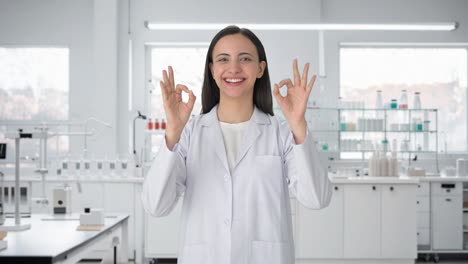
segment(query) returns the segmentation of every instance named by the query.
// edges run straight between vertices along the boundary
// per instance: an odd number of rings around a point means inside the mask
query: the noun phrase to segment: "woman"
[[[186,86],[175,85],[172,67],[163,72],[163,79],[160,83],[167,120],[165,139],[155,160],[145,179],[142,197],[145,210],[152,215],[161,216],[169,214],[182,194],[183,202],[180,228],[179,263],[186,264],[241,264],[245,263],[294,264],[294,253],[290,201],[290,193],[306,207],[319,209],[328,205],[331,195],[331,185],[316,151],[311,134],[307,132],[305,116],[307,101],[315,80],[315,75],[307,84],[309,63],[305,65],[301,78],[296,59],[293,64],[294,80],[286,79],[275,85],[273,93],[287,121],[282,123],[273,117],[272,100],[267,61],[263,45],[251,31],[233,26],[229,26],[218,33],[211,42],[207,55],[202,93],[202,114],[189,120],[196,98]],[[190,95],[186,104],[181,99],[182,90]],[[287,85],[287,96],[281,96],[278,89]]]

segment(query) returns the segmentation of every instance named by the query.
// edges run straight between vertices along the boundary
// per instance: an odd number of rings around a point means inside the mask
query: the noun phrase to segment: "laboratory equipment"
[[[376,109],[382,109],[383,107],[382,91],[381,90],[377,90],[376,101]]]
[[[400,103],[399,108],[402,109],[408,109],[408,101],[407,92],[406,90],[402,90],[401,93]]]
[[[153,130],[153,123],[151,118],[148,119],[147,128],[149,130]]]
[[[136,120],[139,119],[146,120],[147,118],[146,116],[141,114],[139,110],[138,112],[138,115],[134,118],[133,123],[133,151],[135,162],[135,167],[139,168],[141,166],[137,151],[136,150],[136,142],[135,144],[136,132],[135,134]]]
[[[155,130],[159,130],[160,128],[160,124],[157,118],[156,118],[154,122],[154,128]]]
[[[0,231],[21,231],[26,230],[30,228],[30,224],[21,224],[20,209],[19,205],[20,203],[20,191],[19,193],[20,187],[20,140],[28,138],[40,138],[47,137],[47,133],[44,133],[44,129],[39,132],[35,131],[31,132],[25,132],[21,129],[16,130],[18,131],[12,132],[8,132],[5,134],[6,138],[14,139],[15,141],[15,187],[16,192],[17,190],[17,195],[14,196],[15,208],[15,224],[11,226],[6,226],[4,225],[0,227]],[[41,165],[44,160],[41,156]],[[47,169],[41,170],[47,172]],[[45,147],[48,144],[44,144]]]
[[[421,109],[421,103],[420,96],[420,92],[416,92],[414,93],[413,104],[413,108],[416,109]]]
[[[102,209],[95,208],[97,209],[84,208],[84,212],[80,214],[80,225],[104,225],[104,214]]]
[[[164,129],[162,130],[166,129],[166,123],[164,119],[164,117],[161,122],[161,129]]]
[[[6,152],[7,144],[5,143],[0,143],[0,159],[6,159]]]
[[[393,109],[397,109],[398,106],[397,101],[396,99],[391,99],[390,108]]]
[[[71,213],[72,208],[71,205],[71,191],[70,187],[67,186],[59,188],[55,188],[53,191],[53,213],[56,214],[62,214]]]

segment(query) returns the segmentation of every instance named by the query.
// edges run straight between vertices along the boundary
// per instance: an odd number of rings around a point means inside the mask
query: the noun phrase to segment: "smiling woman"
[[[305,65],[301,75],[297,59],[293,63],[294,80],[286,79],[275,85],[273,93],[288,123],[282,122],[272,115],[272,97],[265,51],[259,39],[248,29],[231,26],[220,31],[213,39],[206,55],[205,74],[202,91],[202,114],[190,118],[196,101],[195,93],[185,85],[175,83],[175,70],[170,66],[162,72],[163,79],[160,83],[163,104],[168,122],[164,138],[158,153],[148,172],[143,186],[142,199],[145,210],[154,216],[165,216],[171,213],[179,198],[183,195],[178,263],[185,264],[246,263],[293,264],[295,258],[291,216],[290,191],[305,207],[318,209],[328,206],[331,198],[331,185],[326,171],[316,149],[312,135],[307,129],[304,115],[308,98],[315,81],[315,76],[308,80],[309,63]],[[278,92],[281,86],[287,86],[288,94],[284,97]],[[188,94],[188,101],[182,101],[182,94]]]

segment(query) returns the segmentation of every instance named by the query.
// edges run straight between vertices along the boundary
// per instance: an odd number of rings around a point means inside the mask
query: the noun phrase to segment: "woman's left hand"
[[[307,106],[308,98],[311,92],[316,78],[316,74],[312,77],[309,83],[307,83],[308,79],[309,62],[304,67],[302,78],[299,72],[297,58],[293,62],[294,82],[289,79],[282,80],[279,84],[274,84],[274,95],[293,133],[296,144],[300,144],[305,140],[307,127],[305,119],[305,113]],[[278,89],[284,86],[287,86],[287,95],[283,97],[280,93]]]

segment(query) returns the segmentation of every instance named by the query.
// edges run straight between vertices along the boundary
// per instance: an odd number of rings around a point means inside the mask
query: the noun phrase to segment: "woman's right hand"
[[[192,90],[189,89],[184,85],[179,84],[175,85],[174,80],[174,75],[172,67],[168,66],[168,71],[163,70],[163,79],[160,83],[162,94],[163,103],[167,119],[166,134],[166,140],[167,146],[171,151],[179,140],[183,130],[190,117],[196,98]],[[187,103],[182,102],[182,91],[183,91],[189,94],[189,99]]]

